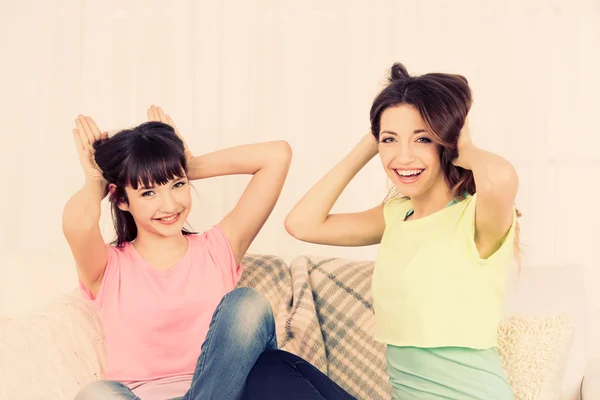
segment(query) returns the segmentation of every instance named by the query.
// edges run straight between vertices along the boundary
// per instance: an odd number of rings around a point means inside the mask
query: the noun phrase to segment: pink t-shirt
[[[169,398],[183,396],[188,389],[213,314],[222,297],[236,286],[241,276],[241,266],[236,265],[230,242],[220,227],[216,225],[206,232],[196,235],[188,235],[188,248],[182,260],[170,269],[165,271],[157,270],[146,262],[129,242],[121,248],[107,245],[108,261],[102,282],[96,298],[80,283],[80,287],[96,309],[103,328],[106,346],[106,364],[105,379],[119,381],[130,386],[138,396],[145,400]]]

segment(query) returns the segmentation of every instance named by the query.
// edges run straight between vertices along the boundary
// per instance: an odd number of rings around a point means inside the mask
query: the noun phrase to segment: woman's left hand
[[[153,105],[151,105],[147,112],[148,120],[151,121],[162,122],[171,126],[174,130],[176,134],[182,141],[184,145],[184,149],[185,155],[187,161],[187,165],[189,166],[194,156],[193,155],[182,135],[180,133],[178,129],[169,115],[165,114],[161,107]]]
[[[464,124],[462,129],[461,129],[457,145],[458,156],[453,162],[454,165],[465,169],[469,169],[465,160],[465,154],[469,148],[474,146],[470,134],[468,115]]]

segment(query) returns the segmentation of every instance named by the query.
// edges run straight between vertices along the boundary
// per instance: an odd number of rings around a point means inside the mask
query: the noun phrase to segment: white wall
[[[288,139],[294,150],[294,161],[278,206],[250,250],[257,253],[276,253],[289,260],[302,252],[372,260],[377,247],[348,249],[311,246],[294,240],[283,230],[283,218],[300,196],[369,130],[368,110],[390,64],[401,60],[414,73],[437,71],[461,73],[470,80],[476,99],[471,115],[474,139],[481,147],[501,153],[514,163],[522,180],[517,203],[524,215],[521,220],[526,264],[580,263],[585,269],[588,296],[594,307],[600,310],[599,263],[594,255],[599,242],[600,133],[597,125],[600,87],[600,3],[594,0],[516,1],[510,2],[482,1],[327,1],[281,2],[274,0],[248,1],[31,1],[5,0],[0,3],[0,116],[2,141],[0,163],[2,226],[0,233],[0,314],[15,316],[26,313],[75,285],[75,272],[60,225],[62,207],[83,181],[70,134],[77,113],[91,114],[103,129],[115,130],[145,121],[145,109],[152,103],[160,104],[172,115],[195,152],[200,153],[231,145],[275,139]],[[198,230],[218,221],[238,198],[247,178],[225,177],[196,183],[198,195],[191,221]],[[371,207],[384,197],[387,183],[378,161],[372,162],[352,183],[334,211],[351,211]],[[112,237],[108,212],[102,223],[108,241]]]

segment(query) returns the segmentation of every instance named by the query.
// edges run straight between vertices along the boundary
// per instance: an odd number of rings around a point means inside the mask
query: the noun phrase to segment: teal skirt
[[[502,367],[500,358],[496,349],[479,350],[457,347],[430,348],[400,347],[388,345],[386,354],[387,360],[387,370],[394,400],[437,400],[441,399],[464,400],[514,400],[514,395],[506,374]]]

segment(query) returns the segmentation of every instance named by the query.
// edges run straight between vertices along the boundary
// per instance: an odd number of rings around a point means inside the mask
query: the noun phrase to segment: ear
[[[117,206],[121,211],[128,211],[128,205],[124,202],[119,202],[118,201]],[[117,186],[116,185],[111,183],[108,188],[111,197],[113,196],[115,191],[116,191]]]
[[[128,211],[129,208],[127,204],[123,202],[119,202],[118,204],[117,202],[117,207],[122,211]]]

